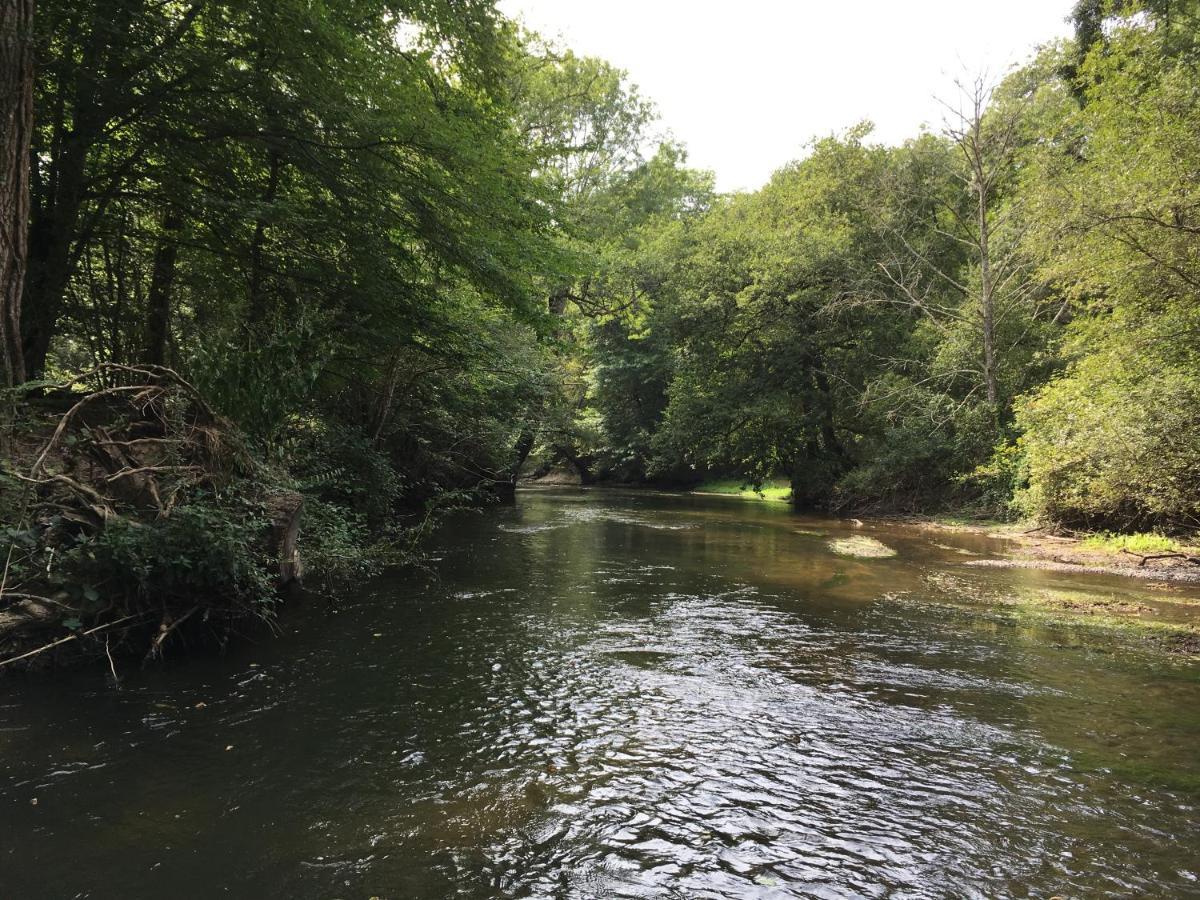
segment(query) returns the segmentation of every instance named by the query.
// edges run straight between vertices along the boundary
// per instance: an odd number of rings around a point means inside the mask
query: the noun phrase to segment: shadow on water
[[[865,531],[897,554],[863,560],[834,553],[830,543],[855,533],[846,523],[794,517],[784,506],[724,499],[563,490],[519,494],[517,506],[463,516],[442,530],[434,583],[396,576],[367,583],[330,610],[317,603],[290,613],[284,638],[128,679],[119,693],[92,672],[48,682],[8,682],[0,706],[0,897],[512,897],[1181,896],[1200,893],[1200,667],[1007,614],[1006,597],[1033,590],[1127,599],[1155,615],[1186,619],[1195,608],[1114,579],[967,568],[963,560],[995,550],[990,538],[877,527]]]

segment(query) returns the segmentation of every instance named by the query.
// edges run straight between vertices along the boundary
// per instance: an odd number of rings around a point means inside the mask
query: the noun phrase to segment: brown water
[[[728,499],[564,491],[520,494],[517,506],[463,516],[442,531],[435,583],[404,576],[375,580],[328,606],[318,601],[286,613],[284,637],[155,672],[130,674],[117,692],[98,671],[0,687],[0,898],[248,898],[1171,897],[1200,895],[1200,664],[1146,653],[1091,631],[1031,624],[1003,602],[1021,592],[1055,591],[1144,603],[1150,616],[1184,618],[1192,613],[1145,585],[1104,578],[972,569],[962,563],[990,549],[988,540],[874,527],[864,530],[899,551],[895,559],[853,560],[831,554],[827,540],[852,532],[842,523],[795,519],[784,507]]]

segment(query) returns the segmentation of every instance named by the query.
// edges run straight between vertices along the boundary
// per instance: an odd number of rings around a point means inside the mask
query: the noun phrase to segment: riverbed
[[[1131,610],[1148,624],[1196,621],[1200,590],[1105,577],[969,566],[1003,549],[990,537],[796,517],[781,503],[566,488],[519,492],[516,505],[457,515],[435,537],[430,575],[399,573],[285,611],[282,636],[124,676],[119,691],[97,670],[0,683],[0,898],[391,898],[1180,897],[1200,894],[1200,662],[1112,629],[1027,613],[1013,598],[1048,597],[1070,608]],[[863,559],[836,551],[855,536],[867,536],[896,554]]]

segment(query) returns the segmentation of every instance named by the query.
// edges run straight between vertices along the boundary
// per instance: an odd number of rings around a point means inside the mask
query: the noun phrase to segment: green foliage
[[[651,223],[658,240],[641,233],[623,258],[649,277],[636,316],[600,319],[590,334],[594,376],[587,403],[599,413],[601,442],[592,452],[620,477],[728,475],[757,484],[777,475],[791,478],[796,502],[847,508],[928,508],[946,503],[1030,515],[1080,526],[1194,528],[1198,520],[1200,280],[1195,172],[1200,169],[1200,46],[1194,2],[1081,4],[1076,13],[1080,44],[1049,46],[982,99],[981,115],[945,137],[925,134],[894,150],[867,145],[868,126],[814,144],[810,156],[783,169],[757,193],[717,199],[697,216]],[[990,294],[986,293],[980,223],[988,229]]]
[[[1200,380],[1197,376],[1198,357],[1190,365],[1164,366],[1144,330],[1131,325],[1119,330],[1106,322],[1103,347],[1084,356],[1068,372],[1031,395],[1018,410],[1018,425],[1024,431],[1020,444],[1027,460],[1029,485],[1017,498],[1026,513],[1084,527],[1143,528],[1154,524],[1175,529],[1195,528],[1200,522],[1200,473],[1195,462],[1200,456]]]
[[[858,427],[860,436],[855,446],[856,465],[837,483],[835,501],[840,507],[861,509],[871,507],[907,511],[920,511],[969,502],[978,492],[961,478],[988,452],[995,433],[992,411],[983,403],[966,402],[904,377],[885,376],[872,383]],[[1003,492],[998,507],[1010,496]]]
[[[76,372],[101,362],[166,364],[192,383],[240,437],[238,470],[211,473],[230,495],[183,494],[151,522],[142,508],[68,553],[83,605],[115,594],[185,603],[204,592],[262,608],[267,594],[256,504],[263,483],[305,495],[304,552],[311,570],[352,575],[413,556],[413,543],[446,507],[511,489],[522,464],[571,465],[585,478],[784,487],[796,504],[834,509],[917,509],[961,503],[1092,527],[1186,529],[1200,523],[1200,92],[1196,0],[1078,3],[1075,42],[1050,45],[991,91],[979,82],[959,125],[891,148],[871,143],[869,123],[817,141],[756,192],[721,197],[676,142],[654,140],[654,109],[618,67],[557,47],[503,19],[490,0],[174,3],[44,0],[37,9],[40,38],[23,340],[31,373]],[[22,518],[23,485],[1,485],[19,566],[46,566],[48,552]]]
[[[330,526],[347,534],[382,529],[394,518],[405,498],[406,480],[386,451],[363,435],[348,429],[336,433],[322,418],[295,416],[288,422],[287,437],[276,446],[275,450],[287,466],[296,488],[306,496],[306,531],[309,510],[316,504],[326,504],[325,519],[329,520],[333,509],[340,508],[348,511],[345,526]]]
[[[1146,554],[1183,552],[1184,546],[1177,541],[1158,533],[1114,534],[1107,532],[1087,536],[1082,543],[1087,548],[1117,553],[1127,550],[1134,553]]]
[[[260,555],[269,525],[261,509],[252,503],[211,496],[198,498],[174,510],[171,517],[148,523],[121,517],[93,537],[68,550],[57,577],[69,590],[83,593],[86,606],[95,607],[101,599],[124,604],[127,611],[148,607],[199,605],[235,609],[240,603],[256,610],[260,616],[270,617],[277,596],[267,568],[271,562]]]
[[[1078,312],[1063,350],[1071,364],[1064,374],[1029,394],[1017,411],[1029,482],[1017,499],[1027,513],[1088,527],[1188,529],[1200,522],[1200,417],[1200,212],[1195,193],[1195,173],[1200,165],[1200,96],[1196,91],[1200,50],[1195,33],[1176,28],[1193,13],[1181,8],[1170,28],[1153,8],[1148,19],[1114,19],[1078,68],[1084,103],[1068,123],[1072,141],[1048,144],[1035,158],[1028,185],[1038,218],[1033,238],[1042,249],[1044,272],[1058,281]]]

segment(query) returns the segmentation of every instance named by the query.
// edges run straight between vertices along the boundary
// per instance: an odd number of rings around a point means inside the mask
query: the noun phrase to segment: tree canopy
[[[20,410],[57,397],[134,390],[131,373],[151,382],[139,412],[160,424],[130,442],[172,442],[171,427],[226,424],[258,468],[238,476],[303,495],[315,557],[330,564],[395,540],[431,502],[508,494],[519,478],[566,467],[583,480],[690,485],[709,478],[788,481],[796,505],[837,511],[960,508],[1041,518],[1070,527],[1193,529],[1200,525],[1200,27],[1194,0],[1085,0],[1075,8],[1075,39],[1048,45],[996,84],[970,78],[946,101],[947,125],[891,147],[875,142],[869,122],[817,139],[759,190],[723,195],[660,125],[655,108],[621,69],[550,42],[503,17],[489,0],[303,0],[23,0],[0,7],[5,135],[0,327],[9,395],[5,495],[14,528],[39,549],[17,564],[35,572],[56,536],[82,584],[100,538],[32,522],[27,499],[69,489],[75,505],[117,511],[117,499],[80,483],[64,443],[30,469],[21,451]],[[239,514],[225,473],[220,481],[157,493],[155,528],[185,530],[161,546],[194,546],[189,527]],[[116,442],[82,432],[92,464]],[[102,485],[149,467],[127,464]],[[111,552],[134,553],[113,529]]]

